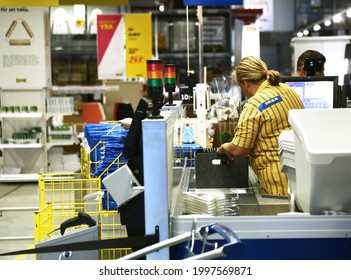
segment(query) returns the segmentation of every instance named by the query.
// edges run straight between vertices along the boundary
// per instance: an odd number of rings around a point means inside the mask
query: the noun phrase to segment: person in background
[[[259,181],[262,187],[261,192],[268,195],[283,196],[288,196],[288,188],[287,177],[285,173],[281,172],[280,158],[278,152],[278,141],[281,132],[292,128],[288,121],[288,112],[292,109],[303,109],[304,107],[298,95],[288,86],[279,82],[280,78],[280,73],[274,70],[269,70],[265,62],[259,58],[254,56],[250,56],[243,58],[233,72],[234,78],[240,87],[243,93],[248,99],[243,108],[238,121],[233,140],[230,142],[222,144],[217,150],[217,154],[226,154],[229,160],[237,158],[242,158],[249,155],[249,162]]]
[[[326,59],[324,55],[319,52],[315,50],[307,50],[301,54],[298,58],[297,63],[297,68],[296,76],[324,76],[324,65],[326,61]],[[306,65],[306,60],[310,60],[309,61]]]

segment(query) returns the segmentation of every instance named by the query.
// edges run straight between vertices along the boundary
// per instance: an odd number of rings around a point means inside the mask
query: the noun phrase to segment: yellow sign
[[[127,5],[129,4],[129,0],[0,0],[0,6],[11,6],[15,7],[28,6],[38,6],[47,7],[52,6],[69,5],[82,4],[89,5],[110,6]]]
[[[0,6],[23,7],[21,6],[40,6],[44,7],[53,6],[58,6],[59,4],[59,0],[0,0]]]
[[[138,77],[147,77],[147,72],[146,61],[152,59],[152,19],[151,14],[124,14],[125,24],[126,52],[126,73],[127,77],[133,78]]]
[[[85,25],[85,20],[83,19],[77,19],[76,22],[76,26],[79,27],[84,27]]]

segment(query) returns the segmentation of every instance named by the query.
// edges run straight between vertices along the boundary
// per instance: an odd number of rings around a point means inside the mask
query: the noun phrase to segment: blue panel
[[[222,258],[220,259],[241,260],[351,260],[351,238],[323,238],[311,239],[304,239],[242,239],[243,249],[230,256]],[[185,246],[188,244],[186,243],[171,247],[171,259],[175,260],[187,258]],[[194,250],[196,255],[199,254],[203,242],[196,241]],[[223,244],[222,240],[217,240],[219,247]]]
[[[243,0],[184,0],[184,6],[214,6],[231,5],[243,5]]]

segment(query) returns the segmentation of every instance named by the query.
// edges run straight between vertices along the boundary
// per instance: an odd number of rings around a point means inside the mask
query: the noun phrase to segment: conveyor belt
[[[197,189],[195,182],[195,169],[183,169],[174,169],[173,180],[173,199],[178,198],[172,209],[176,209],[178,210],[171,213],[179,216],[182,202],[179,199],[179,193],[183,191],[199,192],[203,193],[204,192],[223,192],[229,200],[231,196],[237,196],[235,203],[237,207],[237,211],[235,211],[235,216],[265,216],[276,215],[280,213],[290,212],[290,206],[288,198],[282,197],[270,197],[262,196],[259,190],[259,185],[255,182],[251,183],[251,187],[246,189],[224,188],[208,188],[210,189],[203,188]],[[186,172],[187,176],[181,175]],[[180,179],[186,178],[186,181]]]

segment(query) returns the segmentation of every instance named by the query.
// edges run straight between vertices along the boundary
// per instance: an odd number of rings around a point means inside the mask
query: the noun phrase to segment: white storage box
[[[285,130],[280,134],[278,148],[278,152],[281,162],[286,165],[295,169],[295,154],[294,131],[292,130]]]
[[[280,134],[279,141],[278,152],[281,164],[281,171],[285,173],[287,173],[286,174],[288,178],[288,185],[291,193],[296,194],[296,171],[295,154],[294,131],[292,130],[285,130]]]
[[[351,116],[351,109],[325,109],[321,110],[311,109],[312,110],[305,109],[303,110],[291,110],[289,113],[289,121],[294,129],[295,145],[296,179],[296,201],[298,205],[304,212],[314,214],[322,214],[326,211],[349,211],[351,207],[351,127],[349,123]]]
[[[60,126],[53,127],[49,126],[48,129],[48,133],[50,141],[65,140],[73,140],[74,130],[73,126],[69,125],[62,125]]]
[[[133,173],[130,169],[128,165],[124,165],[105,177],[102,182],[106,188],[110,193],[116,202],[118,207],[124,204],[136,196],[140,193],[144,191],[137,179],[135,177]]]

